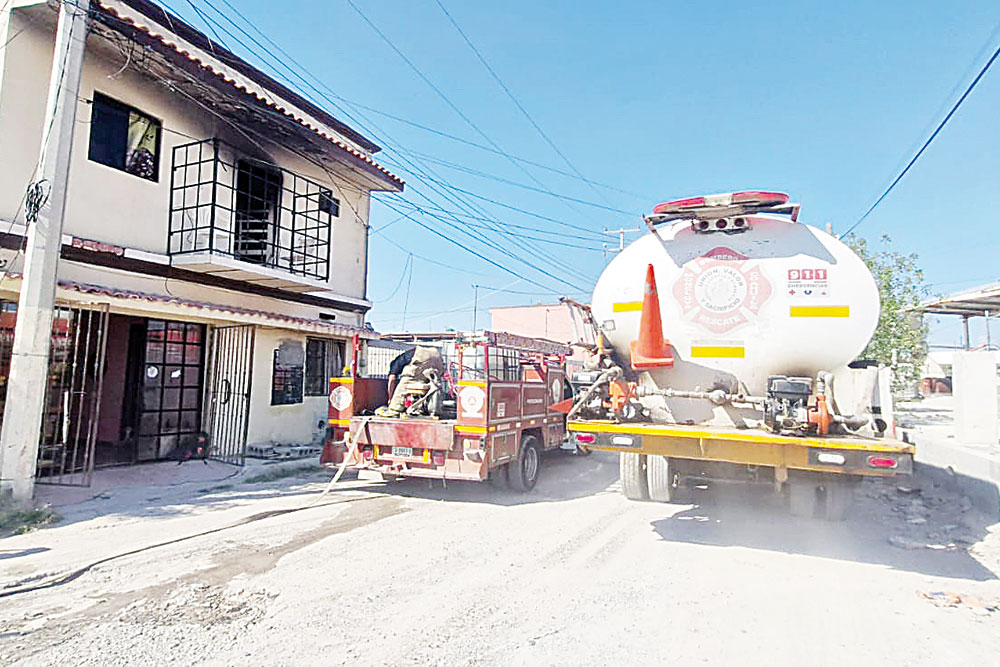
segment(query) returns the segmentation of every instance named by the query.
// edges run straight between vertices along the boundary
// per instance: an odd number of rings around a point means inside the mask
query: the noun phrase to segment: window
[[[344,348],[342,342],[333,340],[308,338],[306,349],[306,362],[305,395],[310,396],[326,396],[329,390],[329,377],[340,376],[343,368]]]
[[[284,341],[273,351],[272,385],[271,405],[288,405],[302,403],[303,399],[303,377],[304,361],[303,348],[301,342],[295,341]]]
[[[131,107],[95,92],[92,108],[89,151],[89,159],[99,163],[140,177],[154,182],[158,180],[161,125],[159,121]]]

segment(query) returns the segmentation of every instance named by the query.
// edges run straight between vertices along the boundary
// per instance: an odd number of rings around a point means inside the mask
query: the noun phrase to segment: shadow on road
[[[416,478],[404,478],[392,483],[374,483],[364,489],[402,496],[460,502],[487,503],[506,506],[545,502],[557,502],[594,495],[604,492],[618,480],[618,464],[617,455],[600,452],[595,452],[588,457],[578,456],[566,451],[556,450],[543,455],[539,480],[534,489],[526,494],[507,489],[502,482],[481,482],[428,480]]]
[[[652,522],[653,528],[664,540],[721,547],[739,547],[875,564],[917,573],[980,581],[997,579],[997,575],[969,554],[966,547],[986,536],[988,521],[962,505],[960,500],[927,494],[925,499],[900,494],[892,483],[871,480],[865,484],[854,505],[851,518],[841,523],[796,517],[789,513],[786,499],[764,486],[720,486],[708,489],[695,489],[692,494],[693,506],[670,517]]]

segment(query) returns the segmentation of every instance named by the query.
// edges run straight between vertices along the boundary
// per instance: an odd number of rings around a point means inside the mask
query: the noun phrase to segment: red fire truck
[[[351,376],[330,378],[330,433],[322,461],[340,464],[349,453],[347,443],[357,437],[357,445],[347,463],[352,467],[376,471],[389,479],[404,477],[475,481],[501,477],[513,490],[530,491],[539,477],[542,452],[560,447],[565,438],[565,414],[552,408],[566,398],[565,361],[572,348],[552,341],[499,332],[475,331],[382,336],[383,340],[402,345],[394,354],[413,346],[434,347],[440,351],[444,369],[436,414],[390,418],[374,416],[374,410],[387,402],[386,379],[355,372]],[[353,369],[365,365],[362,351],[360,364],[352,364]]]

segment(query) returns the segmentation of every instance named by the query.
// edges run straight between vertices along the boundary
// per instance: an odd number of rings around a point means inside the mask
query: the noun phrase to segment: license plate
[[[413,457],[413,447],[402,447],[392,446],[392,457]]]

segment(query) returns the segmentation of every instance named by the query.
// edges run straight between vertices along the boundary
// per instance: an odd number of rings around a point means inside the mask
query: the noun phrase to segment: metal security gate
[[[37,483],[73,486],[89,486],[94,468],[94,453],[100,413],[108,323],[108,304],[101,304],[87,309],[57,306],[54,311],[51,340],[48,383],[46,392],[37,466]]]
[[[244,465],[246,452],[255,332],[253,325],[214,328],[212,334],[211,361],[210,415],[209,432],[212,459],[235,465]]]

